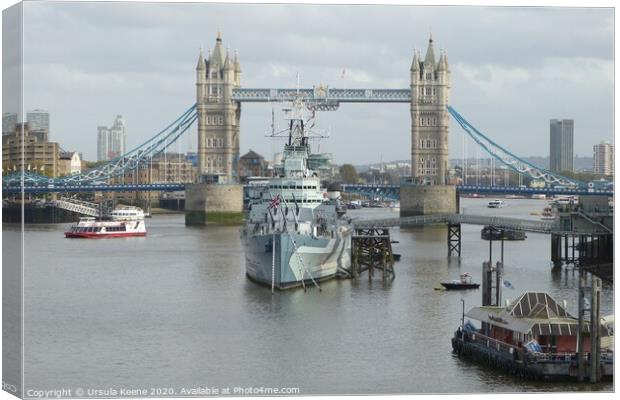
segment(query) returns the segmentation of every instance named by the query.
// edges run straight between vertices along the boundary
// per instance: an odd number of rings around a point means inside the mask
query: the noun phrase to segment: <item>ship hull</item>
[[[145,237],[147,232],[134,232],[112,233],[99,233],[77,232],[65,232],[65,238],[74,238],[97,239],[111,238],[128,237]]]
[[[350,252],[351,240],[351,229],[343,228],[337,231],[333,238],[287,233],[256,235],[248,236],[244,242],[246,261],[246,276],[256,282],[271,286],[281,290],[312,284],[312,280],[318,282],[333,278],[340,269],[346,270],[350,268],[351,258]]]

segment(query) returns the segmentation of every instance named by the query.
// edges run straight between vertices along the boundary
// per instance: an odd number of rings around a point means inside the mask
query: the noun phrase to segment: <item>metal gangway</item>
[[[99,217],[101,214],[100,206],[98,204],[80,200],[72,198],[61,197],[60,200],[53,201],[54,205],[58,208],[64,209],[70,211],[81,214],[94,217]]]
[[[608,233],[608,228],[598,226],[598,224],[592,224],[592,228],[582,232],[576,231],[574,227],[572,229],[561,226],[558,220],[550,221],[540,221],[527,219],[467,214],[462,214],[434,214],[397,218],[375,219],[361,219],[351,221],[355,228],[382,228],[404,226],[420,226],[438,224],[446,224],[450,225],[465,224],[487,226],[492,226],[499,229],[547,234],[587,234]]]

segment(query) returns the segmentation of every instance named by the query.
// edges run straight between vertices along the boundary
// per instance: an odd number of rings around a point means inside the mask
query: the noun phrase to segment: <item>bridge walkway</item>
[[[53,202],[56,207],[70,211],[89,216],[96,217],[100,217],[100,212],[99,205],[97,204],[70,198],[61,197],[61,199]]]
[[[577,232],[575,229],[568,231],[556,221],[539,221],[527,219],[467,214],[434,214],[430,215],[425,215],[396,218],[374,219],[360,219],[351,221],[356,229],[365,228],[384,228],[402,226],[420,226],[436,224],[447,224],[451,225],[460,224],[466,224],[486,226],[492,226],[499,229],[528,232],[547,234],[566,235],[585,234],[591,235],[596,234],[606,234],[610,232],[598,225],[593,224],[590,229],[581,228]]]

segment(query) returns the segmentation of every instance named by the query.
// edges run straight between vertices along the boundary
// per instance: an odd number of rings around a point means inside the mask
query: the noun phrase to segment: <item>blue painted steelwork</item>
[[[197,118],[196,104],[194,104],[172,123],[144,143],[128,152],[98,167],[77,174],[53,178],[48,177],[27,171],[21,171],[10,174],[3,177],[3,191],[15,185],[29,187],[28,191],[33,190],[32,186],[39,186],[40,189],[54,187],[66,187],[80,185],[102,184],[107,183],[109,179],[125,175],[128,172],[136,170],[139,166],[144,165],[171,145],[182,135],[186,132]]]
[[[501,146],[479,131],[452,107],[448,106],[448,111],[473,140],[493,157],[514,171],[520,174],[525,175],[533,179],[543,181],[549,185],[573,186],[581,188],[586,187],[585,183],[579,181],[536,166],[520,158]]]
[[[558,195],[576,195],[583,196],[598,195],[613,196],[613,190],[598,190],[590,188],[578,188],[574,189],[564,188],[540,188],[518,187],[486,186],[468,185],[457,185],[457,193],[462,194],[471,194],[475,193],[484,194],[508,194],[521,195],[544,194],[549,196]],[[399,199],[400,193],[400,185],[348,184],[341,184],[341,191],[345,193],[355,193],[370,197],[378,197],[390,200],[395,200]]]
[[[323,102],[335,104],[346,102],[349,103],[375,103],[379,102],[392,103],[411,103],[411,89],[337,89],[319,86],[311,89],[298,89],[242,88],[233,90],[232,97],[234,101],[243,102],[286,102],[294,100],[296,97],[301,96],[308,102]]]
[[[110,185],[104,184],[62,185],[34,186],[24,186],[24,193],[28,194],[43,193],[61,193],[96,192],[123,192],[146,191],[162,191],[166,192],[177,191],[185,191],[185,184],[174,184],[114,184]],[[3,186],[2,191],[9,194],[21,193],[22,187],[17,185],[14,186]]]

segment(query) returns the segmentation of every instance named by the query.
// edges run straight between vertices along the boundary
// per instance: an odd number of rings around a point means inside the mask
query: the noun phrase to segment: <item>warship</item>
[[[311,150],[309,141],[312,137],[304,112],[306,107],[302,98],[297,98],[286,112],[287,128],[282,132],[286,141],[283,152],[281,163],[274,168],[274,176],[266,182],[259,196],[251,200],[245,226],[241,233],[245,250],[246,276],[254,281],[280,290],[312,284],[319,287],[318,282],[335,277],[338,272],[349,270],[351,262],[351,238],[353,230],[344,205],[339,200],[337,193],[322,188],[319,176],[311,167]]]

